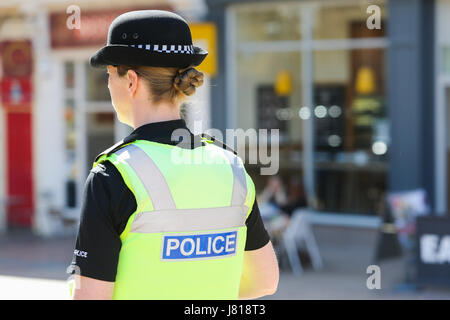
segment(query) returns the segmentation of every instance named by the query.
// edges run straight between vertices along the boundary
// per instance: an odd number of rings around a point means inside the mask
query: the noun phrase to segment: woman
[[[120,121],[135,128],[130,135],[98,156],[86,182],[80,225],[72,264],[77,272],[73,299],[220,299],[253,298],[275,293],[278,282],[278,265],[271,243],[262,223],[255,197],[253,183],[235,154],[215,145],[213,141],[194,136],[180,117],[179,105],[203,83],[203,74],[194,68],[202,62],[208,52],[193,46],[189,28],[185,20],[176,14],[164,11],[146,10],[125,13],[114,20],[109,29],[107,45],[90,58],[93,67],[106,67],[109,75],[108,86],[114,108]],[[187,162],[173,162],[174,152],[185,160],[200,155],[214,161],[193,166]]]

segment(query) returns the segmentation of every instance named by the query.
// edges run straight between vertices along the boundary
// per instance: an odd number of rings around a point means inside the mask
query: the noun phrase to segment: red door
[[[33,189],[32,150],[32,112],[7,112],[7,151],[6,155],[7,163],[7,200],[8,226],[31,227],[34,212]]]
[[[33,68],[32,57],[32,48],[30,40],[19,40],[17,41],[7,41],[0,43],[0,51],[3,74],[0,85],[1,99],[1,104],[6,113],[6,155],[5,153],[7,176],[7,194],[6,205],[8,226],[31,227],[34,213],[32,154],[32,72]]]

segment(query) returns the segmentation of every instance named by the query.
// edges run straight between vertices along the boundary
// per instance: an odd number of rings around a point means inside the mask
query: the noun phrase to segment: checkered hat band
[[[162,45],[142,44],[133,44],[128,46],[147,50],[152,52],[169,53],[179,53],[190,54],[194,54],[194,49],[193,45]]]

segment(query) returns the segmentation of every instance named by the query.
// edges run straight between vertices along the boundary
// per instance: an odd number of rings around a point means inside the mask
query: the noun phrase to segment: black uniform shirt
[[[129,218],[135,211],[137,207],[134,195],[126,185],[120,173],[110,161],[104,161],[91,170],[86,182],[79,229],[72,264],[78,265],[81,275],[105,281],[115,282],[116,273],[121,245],[120,235],[124,230]],[[179,142],[170,140],[172,133],[175,129],[182,128],[188,130],[183,119],[146,124],[133,131],[124,141],[135,140],[146,140],[174,145]],[[267,244],[269,240],[268,234],[264,227],[257,203],[255,198],[252,210],[246,221],[247,235],[245,250],[256,250]]]

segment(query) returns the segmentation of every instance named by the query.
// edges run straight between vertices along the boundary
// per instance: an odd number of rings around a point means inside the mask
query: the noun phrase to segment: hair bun
[[[195,93],[195,89],[203,84],[203,80],[204,76],[202,72],[200,72],[194,68],[190,67],[189,68],[183,69],[178,70],[174,80],[174,87],[186,95],[189,96]]]

